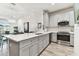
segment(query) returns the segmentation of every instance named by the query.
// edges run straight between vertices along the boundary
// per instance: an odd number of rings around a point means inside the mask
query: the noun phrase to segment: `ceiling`
[[[18,3],[25,8],[30,8],[39,9],[48,10],[49,12],[53,12],[58,10],[68,8],[73,6],[75,4],[71,3],[54,3],[54,5],[53,5],[50,3]]]

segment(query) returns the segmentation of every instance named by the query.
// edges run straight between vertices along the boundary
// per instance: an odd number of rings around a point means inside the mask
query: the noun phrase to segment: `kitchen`
[[[56,3],[52,5],[51,3],[22,3],[24,4],[20,3],[6,3],[8,4],[3,3],[5,4],[0,4],[1,7],[0,8],[1,9],[0,16],[1,16],[0,23],[0,32],[2,36],[3,40],[1,40],[0,49],[1,52],[0,55],[15,56],[46,56],[50,55],[55,56],[63,56],[61,55],[65,56],[72,55],[74,47],[74,22],[75,24],[74,17],[74,4],[72,3]],[[5,14],[2,13],[4,12]]]

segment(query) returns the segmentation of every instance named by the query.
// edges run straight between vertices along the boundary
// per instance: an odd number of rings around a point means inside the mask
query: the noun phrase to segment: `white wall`
[[[77,14],[79,13],[78,9],[79,11],[79,3],[76,3],[75,6],[75,20],[76,22],[74,30],[75,31],[74,34],[74,51],[73,55],[78,56],[79,56],[79,24],[76,23],[79,22],[78,20],[77,22],[77,17],[78,15]]]
[[[36,31],[35,30],[37,26],[37,23],[41,22],[42,24],[43,22],[43,11],[39,9],[32,9],[34,10],[31,9],[29,10],[27,10],[26,13],[27,15],[25,19],[23,20],[26,22],[31,22],[29,23],[30,29],[28,30],[32,31]]]
[[[79,25],[77,24],[75,24],[74,32],[75,30],[74,35],[74,51],[73,55],[78,56],[79,56]]]
[[[28,22],[29,20],[30,24],[30,31],[35,31],[36,26],[38,22],[42,22],[43,24],[43,13],[42,9],[36,9],[32,7],[27,6],[30,8],[24,8],[24,6],[19,5],[21,4],[16,4],[16,6],[13,6],[7,3],[8,4],[3,3],[5,4],[0,4],[0,17],[6,18],[11,21],[12,20],[16,21],[15,22],[14,25],[17,26],[19,26],[19,31],[22,31],[24,26],[23,25],[24,22]],[[23,20],[22,21],[22,23],[20,23],[21,21],[18,20]],[[17,22],[19,21],[19,23]],[[13,25],[13,24],[12,23],[12,25]]]

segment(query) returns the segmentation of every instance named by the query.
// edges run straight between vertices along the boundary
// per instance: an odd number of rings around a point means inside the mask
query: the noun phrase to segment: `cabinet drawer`
[[[27,39],[25,40],[20,42],[20,48],[25,47],[23,46],[30,45],[32,43],[32,39]]]
[[[39,41],[41,41],[45,40],[46,35],[43,35],[39,36]]]
[[[30,54],[29,55],[30,50],[29,52],[30,46],[28,45],[26,46],[25,46],[22,48],[20,48],[20,56],[29,56]]]
[[[38,41],[38,37],[33,37],[35,38],[27,39],[25,40],[20,42],[20,48],[25,47],[23,46],[29,45],[33,43]]]
[[[32,38],[31,42],[33,43],[38,42],[38,37],[33,37],[35,38]]]

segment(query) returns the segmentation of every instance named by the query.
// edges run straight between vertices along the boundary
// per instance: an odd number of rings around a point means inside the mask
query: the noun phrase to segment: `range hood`
[[[59,23],[58,21],[58,26],[68,26],[69,25],[69,21],[60,21]]]

